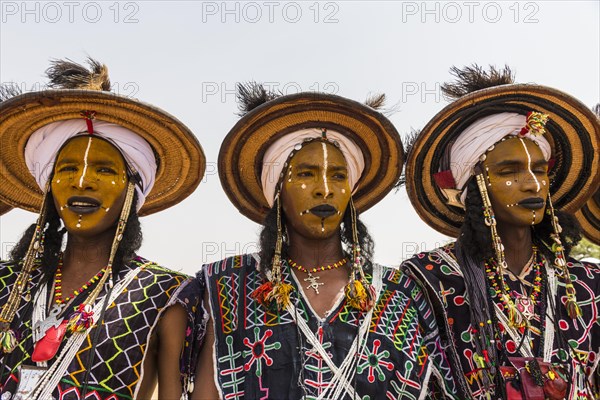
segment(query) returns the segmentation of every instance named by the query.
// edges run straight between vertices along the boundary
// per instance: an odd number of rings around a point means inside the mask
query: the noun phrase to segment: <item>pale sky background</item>
[[[46,83],[43,73],[50,58],[69,58],[82,62],[87,54],[107,64],[116,91],[165,109],[190,127],[203,146],[208,162],[207,174],[198,189],[182,203],[166,211],[142,219],[145,239],[140,254],[173,269],[193,273],[204,263],[243,252],[255,251],[259,226],[239,214],[223,193],[215,167],[221,141],[238,119],[234,91],[236,82],[256,80],[291,94],[300,91],[320,90],[362,101],[371,93],[386,92],[389,104],[398,104],[399,111],[390,117],[401,134],[422,126],[446,104],[439,91],[440,83],[450,79],[448,68],[473,63],[503,65],[507,62],[516,72],[517,82],[543,84],[563,90],[591,106],[600,101],[600,1],[511,1],[405,2],[347,1],[301,2],[259,1],[255,2],[135,1],[75,1],[39,2],[1,1],[0,42],[0,82],[16,82],[26,89]],[[418,250],[431,249],[449,240],[423,223],[415,213],[404,190],[390,193],[383,201],[362,216],[376,241],[376,262],[395,266]],[[0,219],[1,254],[3,258],[36,215],[15,209]]]

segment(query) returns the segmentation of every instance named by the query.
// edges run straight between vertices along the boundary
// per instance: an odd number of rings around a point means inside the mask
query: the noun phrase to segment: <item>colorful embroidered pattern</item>
[[[201,338],[195,315],[201,310],[199,282],[184,275],[166,269],[138,257],[118,275],[121,279],[130,269],[143,266],[139,274],[106,310],[104,324],[92,330],[75,356],[54,394],[55,399],[80,399],[80,391],[85,375],[92,345],[90,337],[99,334],[95,348],[94,361],[89,373],[87,399],[133,399],[140,383],[143,358],[148,345],[147,341],[158,321],[162,311],[172,304],[181,304],[188,314],[188,335],[182,363],[182,380],[192,374],[193,346],[197,339]],[[13,371],[22,363],[30,364],[30,354],[32,350],[31,333],[28,322],[25,322],[25,337],[20,340],[18,354],[7,356],[4,381],[9,368]],[[0,263],[0,302],[7,298],[10,287],[16,277],[12,266]],[[30,303],[23,302],[15,320],[31,321],[31,310]],[[12,393],[16,385],[16,377],[5,382],[2,393]],[[42,276],[37,270],[32,278],[36,284]]]
[[[427,253],[421,253],[403,263],[402,268],[427,288],[435,308],[439,312],[438,319],[444,323],[441,327],[446,334],[442,336],[447,338],[448,356],[452,361],[457,384],[463,392],[462,398],[485,399],[487,395],[482,380],[482,374],[488,372],[478,367],[475,360],[476,351],[472,335],[473,327],[470,320],[469,308],[469,300],[466,295],[464,281],[454,255],[454,243]],[[567,264],[577,293],[577,300],[583,311],[583,316],[575,320],[567,317],[564,305],[566,300],[564,281],[557,270],[558,284],[558,294],[554,302],[558,305],[557,332],[554,336],[551,362],[566,363],[572,375],[566,380],[571,383],[567,399],[583,399],[600,398],[600,372],[598,368],[598,358],[600,354],[600,287],[600,266],[589,263],[581,263],[571,259]],[[530,330],[535,352],[539,353],[542,334],[548,330],[542,329],[539,314],[532,318],[532,326]],[[520,343],[507,336],[503,336],[505,340],[498,340],[498,346],[504,349],[509,356],[520,356],[519,347]],[[504,279],[513,291],[522,292],[520,281],[507,274]],[[532,268],[519,278],[525,282],[532,282],[535,275]],[[561,350],[559,342],[561,336],[569,343],[570,351]],[[591,386],[586,377],[595,377],[595,387]]]
[[[204,267],[216,337],[215,351],[218,385],[222,395],[225,399],[292,398],[317,399],[331,384],[333,373],[329,365],[298,329],[291,315],[284,311],[280,313],[266,310],[249,296],[263,281],[257,270],[257,259],[251,254],[227,259]],[[423,295],[414,282],[396,270],[383,267],[383,287],[370,322],[365,347],[355,366],[355,388],[362,399],[393,398],[403,397],[416,399],[427,393],[431,399],[441,398],[444,391],[450,399],[455,390],[449,366],[441,349],[436,324]],[[298,285],[287,264],[282,272],[285,281],[295,288],[292,298],[297,310],[297,318],[303,318],[335,365],[340,365],[351,347],[358,328],[364,318],[363,313],[346,305],[343,299],[326,320],[315,317],[304,299],[300,296]]]

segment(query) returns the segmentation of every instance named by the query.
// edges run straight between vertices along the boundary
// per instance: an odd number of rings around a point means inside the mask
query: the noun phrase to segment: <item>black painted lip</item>
[[[545,203],[544,199],[543,199],[539,197],[531,197],[533,198],[528,198],[523,200],[518,203],[519,206],[529,209],[534,210],[538,210],[544,207]]]
[[[100,203],[97,199],[85,196],[73,196],[68,199],[67,203],[69,210],[79,214],[88,214],[92,213],[96,211],[100,208]],[[77,202],[90,204],[85,206],[77,205],[72,205]]]
[[[309,211],[313,214],[321,218],[326,218],[336,213],[337,210],[333,206],[326,204],[322,204],[324,205],[319,205],[312,208]]]

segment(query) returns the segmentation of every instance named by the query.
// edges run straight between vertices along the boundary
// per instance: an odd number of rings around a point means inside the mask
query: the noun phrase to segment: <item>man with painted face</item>
[[[138,216],[159,211],[183,200],[199,183],[204,169],[204,158],[201,147],[191,132],[172,116],[154,107],[110,93],[106,67],[90,59],[91,71],[73,62],[56,61],[47,72],[54,90],[22,94],[9,90],[1,91],[15,95],[0,102],[1,185],[0,199],[12,206],[39,212],[38,220],[26,232],[11,252],[9,261],[0,263],[0,391],[2,399],[115,399],[150,398],[158,381],[160,398],[180,398],[190,391],[194,366],[191,342],[200,334],[196,321],[201,295],[197,280],[161,267],[134,254],[141,247],[142,235]],[[174,177],[181,180],[181,186],[172,185]]]
[[[444,92],[456,100],[436,115],[418,135],[410,151],[407,163],[406,182],[409,198],[422,219],[435,229],[458,240],[433,251],[421,253],[404,262],[401,268],[426,288],[442,334],[442,339],[463,399],[594,399],[600,396],[598,365],[600,350],[600,325],[597,317],[600,306],[600,269],[598,265],[578,262],[568,257],[570,249],[580,240],[580,227],[565,211],[574,212],[597,190],[600,179],[599,164],[600,125],[589,109],[572,97],[549,87],[514,84],[510,69],[486,71],[475,65],[463,70],[453,68],[458,82],[443,85]]]
[[[240,99],[245,114],[224,140],[219,157],[219,172],[223,186],[235,206],[246,216],[264,225],[260,237],[260,253],[236,256],[205,266],[197,277],[207,283],[206,302],[210,308],[210,322],[200,360],[196,389],[192,398],[260,399],[339,399],[452,397],[454,386],[439,346],[437,329],[422,293],[413,282],[397,270],[372,263],[373,243],[358,214],[379,201],[393,186],[401,171],[403,152],[399,136],[387,118],[371,107],[333,95],[305,93],[275,98],[258,85],[239,86]]]

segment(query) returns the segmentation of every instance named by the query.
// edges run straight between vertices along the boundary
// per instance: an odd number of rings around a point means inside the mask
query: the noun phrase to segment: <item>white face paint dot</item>
[[[289,180],[288,178],[288,182],[292,182],[292,181],[291,177]]]
[[[113,184],[111,185],[115,185],[116,184],[115,181],[110,182]]]
[[[545,186],[546,186],[546,181],[544,180],[542,180],[542,185]]]
[[[59,178],[58,180],[57,178],[56,183],[60,183],[61,182]]]
[[[344,195],[346,192],[346,190],[345,189],[341,189],[341,191]]]
[[[509,186],[511,186],[512,185],[512,181],[506,181],[506,185]]]
[[[301,186],[302,189],[306,189],[306,184],[303,183]]]

